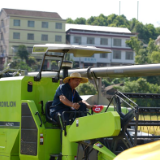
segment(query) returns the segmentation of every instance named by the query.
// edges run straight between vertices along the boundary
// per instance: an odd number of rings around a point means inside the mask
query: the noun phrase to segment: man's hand
[[[84,100],[81,101],[85,104],[87,105],[85,106],[89,109],[91,109],[95,106],[93,105],[91,105]]]
[[[79,103],[73,103],[67,99],[64,95],[60,95],[59,97],[61,102],[66,105],[72,107],[77,110],[78,110],[80,106]]]
[[[74,109],[78,110],[80,106],[79,103],[73,103],[72,106]]]
[[[93,105],[90,105],[90,109],[91,109],[96,106]]]

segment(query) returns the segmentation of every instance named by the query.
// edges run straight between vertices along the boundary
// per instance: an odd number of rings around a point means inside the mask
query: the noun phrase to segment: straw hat
[[[79,83],[87,83],[88,82],[88,78],[81,77],[81,74],[76,72],[74,73],[73,73],[69,76],[71,77],[67,77],[62,81],[65,83],[66,83],[70,80],[69,79],[73,78],[77,78],[81,79],[81,82]]]

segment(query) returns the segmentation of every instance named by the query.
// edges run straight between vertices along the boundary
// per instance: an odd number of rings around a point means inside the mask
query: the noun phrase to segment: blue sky
[[[92,16],[97,16],[101,14],[101,13],[107,16],[113,13],[119,15],[120,11],[120,14],[124,14],[127,18],[129,20],[133,18],[137,18],[137,1],[139,1],[139,9],[138,20],[144,24],[148,24],[150,23],[154,25],[156,27],[160,27],[160,20],[159,11],[160,1],[156,0],[46,0],[42,1],[38,0],[29,0],[25,1],[19,0],[1,0],[0,7],[0,9],[3,8],[23,9],[30,10],[46,11],[53,12],[57,12],[64,19],[70,18],[75,19],[78,17],[83,17],[87,19],[88,18]],[[121,8],[119,12],[119,3],[119,1],[121,5]]]

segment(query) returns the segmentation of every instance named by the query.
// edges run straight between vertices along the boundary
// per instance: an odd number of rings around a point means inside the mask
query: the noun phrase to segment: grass
[[[160,135],[160,126],[139,126],[138,129],[139,130],[146,133],[151,134],[158,135],[156,136]],[[145,115],[140,115],[139,118],[139,120],[146,121],[144,120],[153,121],[160,121],[160,116],[153,115],[149,116],[151,115],[147,115],[143,116]]]

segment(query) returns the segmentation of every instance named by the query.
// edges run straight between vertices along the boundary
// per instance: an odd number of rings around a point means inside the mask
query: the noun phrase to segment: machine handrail
[[[38,111],[35,113],[36,116],[37,114],[41,122],[40,127],[42,127],[42,120]]]

